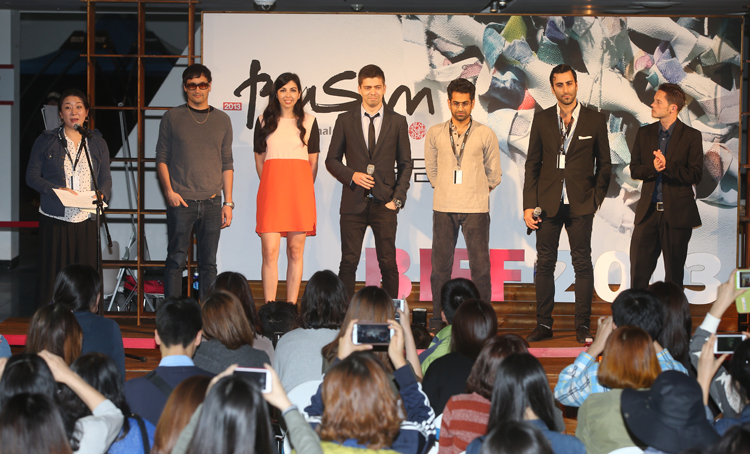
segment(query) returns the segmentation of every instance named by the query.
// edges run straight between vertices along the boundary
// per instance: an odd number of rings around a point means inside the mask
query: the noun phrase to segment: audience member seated
[[[33,353],[21,353],[6,359],[0,359],[0,409],[4,407],[6,403],[12,396],[23,393],[34,394],[42,394],[51,398],[57,404],[58,395],[56,382],[46,362],[39,356]],[[68,435],[72,434],[72,424]]]
[[[579,410],[576,437],[584,443],[587,454],[606,454],[617,449],[638,444],[629,435],[622,416],[620,405],[622,389],[634,389],[649,388],[661,372],[651,337],[642,329],[627,325],[618,328],[609,335],[597,373],[598,383],[612,389],[610,392],[593,394],[587,398]],[[600,333],[610,329],[611,318],[599,325]]]
[[[235,295],[239,300],[241,304],[245,315],[253,332],[254,338],[253,347],[257,349],[265,351],[268,355],[270,360],[274,361],[274,347],[271,339],[263,334],[263,330],[259,317],[257,313],[255,303],[247,279],[243,274],[235,272],[223,272],[217,276],[212,292],[216,290],[225,290]]]
[[[728,281],[719,286],[716,300],[702,322],[693,335],[690,342],[690,358],[693,366],[698,369],[700,360],[703,356],[702,350],[711,335],[716,333],[724,313],[728,308],[734,305],[737,297],[744,293],[744,289],[737,290],[735,282],[736,272],[732,272]],[[732,379],[726,369],[717,363],[710,386],[709,393],[710,397],[722,413],[724,418],[738,418],[746,402],[736,387],[731,385]],[[699,378],[703,381],[707,378],[705,373]],[[709,358],[713,360],[714,355],[711,349]]]
[[[125,399],[123,384],[117,367],[109,356],[99,352],[94,352],[80,356],[71,366],[71,370],[76,373],[86,382],[108,399],[119,409],[124,418],[123,426],[116,440],[108,449],[108,454],[124,454],[139,453],[150,454],[153,443],[155,426],[138,415],[131,412]],[[63,387],[60,395],[61,406],[69,417],[78,419],[91,415],[91,412],[81,399],[68,388]]]
[[[323,451],[327,453],[350,452],[380,452],[390,450],[405,454],[422,454],[431,448],[435,441],[434,412],[427,404],[427,400],[416,379],[414,372],[404,356],[405,334],[401,325],[389,318],[388,324],[395,331],[388,347],[388,355],[394,370],[393,374],[398,390],[398,395],[394,390],[389,374],[389,369],[376,354],[371,353],[372,345],[353,345],[352,332],[357,319],[353,319],[347,323],[345,333],[338,340],[337,356],[333,366],[326,374],[323,382],[305,410],[321,438]],[[353,301],[367,299],[360,293],[375,287],[367,287],[354,295]]]
[[[544,437],[543,433],[531,423],[524,421],[512,421],[494,429],[488,433],[481,448],[480,454],[553,454],[553,451],[548,440]]]
[[[570,435],[565,435],[553,430],[556,426],[554,412],[555,405],[545,371],[538,359],[527,353],[516,353],[508,356],[501,362],[496,373],[491,403],[491,408],[488,426],[488,434],[511,422],[528,421],[541,431],[548,440],[555,454],[585,454],[585,447],[578,439]],[[478,454],[486,437],[482,436],[471,442],[466,450],[467,454]]]
[[[201,309],[197,302],[190,298],[167,298],[156,314],[155,342],[159,347],[162,358],[158,367],[144,377],[135,378],[125,382],[125,396],[130,409],[152,423],[157,424],[165,404],[172,391],[182,380],[195,375],[213,376],[214,374],[194,366],[192,357],[202,338],[202,328]]]
[[[433,361],[427,370],[422,384],[425,393],[430,400],[431,405],[436,414],[441,414],[449,398],[466,391],[467,381],[473,366],[486,340],[497,335],[497,316],[491,305],[480,300],[466,300],[459,306],[453,319],[451,336],[450,353]]]
[[[50,396],[39,394],[21,393],[10,398],[0,409],[0,449],[3,454],[27,454],[31,453],[72,454],[72,450],[67,438],[61,414],[58,407]]]
[[[573,363],[565,368],[560,374],[554,390],[554,396],[562,405],[578,407],[592,394],[609,391],[610,388],[599,383],[597,375],[599,366],[597,358],[603,351],[608,337],[612,330],[620,326],[631,325],[644,329],[654,339],[658,338],[663,322],[663,310],[661,302],[650,291],[629,289],[620,293],[611,305],[612,317],[600,317],[599,324],[609,328],[598,330],[595,338],[587,352],[581,352]],[[653,342],[661,370],[676,370],[687,374],[686,368],[672,357],[669,351],[654,340]]]
[[[426,326],[419,324],[411,323],[411,329],[415,344],[415,348],[418,350],[426,350],[429,346],[433,338]]]
[[[513,353],[528,353],[528,344],[526,340],[514,334],[504,334],[492,337],[486,341],[476,361],[466,382],[466,394],[458,394],[449,399],[444,409],[442,416],[439,441],[439,454],[457,454],[463,452],[472,440],[487,433],[487,425],[490,409],[490,401],[494,384],[495,376],[498,366],[505,357]]]
[[[358,291],[351,300],[337,337],[322,349],[322,353],[324,361],[324,372],[330,367],[337,356],[342,337],[348,336],[351,343],[351,332],[349,326],[353,320],[359,320],[363,323],[387,323],[391,320],[395,319],[396,309],[392,299],[381,287],[367,286]],[[400,326],[406,336],[405,340],[406,358],[420,381],[422,377],[419,361],[410,327],[411,324],[409,314],[408,304],[405,304],[405,313],[399,310]],[[381,360],[389,372],[395,370],[384,347],[377,346],[375,353]]]
[[[92,352],[100,352],[110,357],[115,363],[120,373],[121,381],[125,381],[125,357],[122,337],[120,329],[115,321],[95,314],[98,310],[101,287],[101,280],[98,272],[89,265],[71,264],[62,269],[57,276],[53,296],[53,304],[60,304],[72,311],[81,328],[83,335],[81,354],[86,354]]]
[[[724,417],[716,421],[714,426],[717,432],[722,435],[731,427],[743,424],[750,423],[750,339],[746,339],[735,348],[729,367],[729,375],[732,379],[724,385],[735,390],[739,397],[741,411],[738,417]],[[698,380],[703,392],[704,404],[708,407],[710,390],[714,377],[728,355],[724,354],[716,360],[713,353],[717,335],[712,334],[708,341],[704,344],[698,364]]]
[[[0,335],[0,358],[8,358],[12,355],[10,347],[7,340],[4,336]]]
[[[241,367],[250,367],[261,368],[270,361],[266,353],[253,347],[254,336],[251,328],[247,320],[244,316],[240,301],[230,292],[220,290],[208,295],[202,306],[203,340],[197,348],[194,357],[194,362],[197,367],[215,374],[222,372],[230,365],[237,364]]]
[[[188,425],[182,432],[172,454],[231,454],[240,452],[261,453],[272,453],[276,452],[268,410],[267,402],[280,410],[287,427],[287,436],[297,454],[322,454],[319,438],[306,422],[296,406],[291,404],[278,377],[271,367],[267,366],[271,376],[272,384],[270,393],[261,393],[257,384],[240,375],[233,375],[235,366],[231,366],[227,370],[216,376],[209,385],[205,401],[193,414]]]
[[[706,416],[705,408],[702,401],[701,388],[694,378],[675,370],[667,370],[659,375],[649,390],[626,389],[622,391],[621,402],[622,413],[628,429],[640,444],[647,446],[646,454],[658,453],[679,454],[688,449],[702,449],[717,443],[719,438]]]
[[[451,337],[453,318],[459,306],[465,301],[469,299],[480,300],[479,292],[475,284],[469,280],[464,278],[456,278],[445,283],[441,289],[441,295],[433,295],[433,298],[440,298],[442,310],[441,311],[441,317],[443,321],[447,326],[440,330],[431,342],[430,347],[419,355],[421,366],[422,374],[425,374],[430,364],[434,361],[450,352]]]
[[[723,434],[718,443],[708,449],[703,451],[701,454],[748,454],[750,451],[750,424],[735,425],[731,427]]]
[[[315,272],[307,283],[299,307],[299,314],[294,329],[286,334],[278,341],[273,365],[285,389],[290,390],[302,383],[314,380],[320,380],[323,374],[323,358],[320,350],[336,338],[347,309],[346,291],[343,284],[336,274],[329,270]]]
[[[674,283],[659,281],[647,287],[662,303],[664,311],[664,317],[661,331],[657,340],[660,345],[668,350],[675,360],[679,361],[691,374],[691,376],[695,376],[689,357],[689,346],[692,330],[692,320],[688,300],[682,288]]]
[[[272,341],[273,346],[275,348],[279,339],[288,332],[293,329],[295,321],[298,316],[297,307],[295,304],[284,301],[275,301],[262,305],[258,312],[258,315],[264,332]]]
[[[80,356],[82,348],[82,330],[72,311],[61,305],[47,305],[37,310],[32,318],[28,330],[25,348],[25,353],[38,353],[45,350],[62,357],[68,365]]]
[[[170,454],[174,447],[181,432],[187,425],[192,415],[205,398],[208,385],[211,379],[206,376],[199,375],[185,379],[174,389],[166,403],[156,428],[151,454]]]

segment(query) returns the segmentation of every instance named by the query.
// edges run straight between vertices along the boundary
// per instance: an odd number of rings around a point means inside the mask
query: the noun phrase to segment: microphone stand
[[[87,161],[91,176],[91,181],[94,187],[96,201],[91,202],[96,205],[97,231],[97,264],[100,280],[103,283],[102,243],[101,226],[104,225],[107,239],[108,248],[112,249],[112,242],[107,222],[104,216],[103,199],[103,195],[99,190],[96,177],[94,172],[87,145],[86,140],[91,137],[91,132],[82,127],[76,129],[81,134],[82,138],[79,147],[79,154],[82,148]],[[103,286],[100,288],[100,302],[98,310],[99,315],[103,315]]]

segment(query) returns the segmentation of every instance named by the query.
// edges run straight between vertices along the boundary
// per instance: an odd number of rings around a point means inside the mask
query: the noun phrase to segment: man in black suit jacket
[[[702,225],[692,186],[699,184],[702,178],[703,160],[702,136],[700,132],[682,123],[677,116],[685,104],[685,94],[677,84],[662,84],[656,93],[652,105],[652,116],[660,121],[642,127],[638,130],[631,157],[630,169],[632,178],[643,180],[640,199],[637,205],[630,249],[631,269],[631,288],[646,288],[657,263],[660,253],[664,254],[665,280],[683,286],[685,261],[692,229]]]
[[[384,72],[376,65],[367,65],[360,70],[358,77],[358,90],[363,99],[362,106],[341,114],[336,121],[325,164],[329,172],[344,185],[340,206],[342,253],[339,275],[345,286],[349,299],[354,295],[356,272],[360,259],[363,239],[368,225],[372,228],[379,265],[382,277],[382,286],[392,298],[399,298],[398,291],[399,278],[397,269],[395,240],[397,224],[397,213],[404,205],[413,167],[406,118],[384,105],[383,98],[386,89]]]
[[[594,214],[606,196],[611,174],[611,163],[607,129],[604,116],[592,109],[580,105],[576,98],[578,84],[576,72],[568,65],[558,65],[551,71],[550,82],[557,101],[556,105],[536,114],[531,129],[526,165],[523,196],[524,220],[528,228],[537,231],[537,267],[535,280],[537,300],[537,327],[526,339],[531,342],[552,338],[552,332],[555,285],[554,275],[560,234],[564,226],[568,234],[575,277],[575,320],[577,341],[583,343],[592,336],[589,331],[593,285],[593,269],[591,259],[591,234]],[[541,215],[535,218],[533,214],[536,207],[542,208]]]

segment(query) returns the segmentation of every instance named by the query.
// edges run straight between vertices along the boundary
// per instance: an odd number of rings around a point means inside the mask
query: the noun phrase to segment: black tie
[[[378,113],[373,116],[371,116],[367,113],[364,114],[370,119],[370,123],[368,131],[368,151],[371,158],[375,148],[376,142],[375,138],[376,134],[374,123],[374,119],[379,117],[381,113]]]

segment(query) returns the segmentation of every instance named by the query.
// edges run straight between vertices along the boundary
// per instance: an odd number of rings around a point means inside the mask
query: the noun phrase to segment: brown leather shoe
[[[543,340],[553,338],[553,333],[551,329],[545,326],[541,325],[537,325],[537,327],[525,338],[529,342],[535,342]]]
[[[578,343],[586,344],[589,340],[593,341],[593,337],[588,327],[584,326],[579,326],[576,330],[576,339]]]

